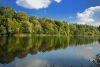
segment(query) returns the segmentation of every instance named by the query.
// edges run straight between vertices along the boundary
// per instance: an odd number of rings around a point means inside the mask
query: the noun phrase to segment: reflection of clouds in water
[[[88,48],[84,48],[80,51],[80,55],[81,55],[86,58],[91,58],[90,55],[91,57],[91,53],[93,48],[91,47],[86,47]]]
[[[21,62],[16,64],[16,67],[45,67],[47,64],[48,66],[47,61],[43,60],[36,59],[26,62]]]
[[[88,45],[81,47],[81,50],[79,51],[79,55],[83,56],[85,59],[89,59],[90,61],[93,60],[94,56],[95,58],[96,53],[100,51],[99,47],[100,49],[100,45],[97,44],[99,43],[94,43],[96,44],[91,45],[93,44],[89,45]]]

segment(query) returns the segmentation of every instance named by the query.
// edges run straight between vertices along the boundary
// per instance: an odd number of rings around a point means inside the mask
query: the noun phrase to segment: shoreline
[[[29,36],[68,36],[66,37],[71,36],[76,36],[89,37],[93,37],[97,36],[95,37],[99,36],[100,36],[100,35],[67,35],[55,34],[56,35],[48,34],[14,34],[10,35],[5,34],[1,35],[0,34],[0,38],[2,36],[22,36],[20,37]]]

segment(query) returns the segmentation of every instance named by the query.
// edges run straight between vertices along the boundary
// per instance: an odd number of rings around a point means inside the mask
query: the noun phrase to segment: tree
[[[99,32],[100,30],[100,25],[98,28]]]
[[[32,33],[32,23],[31,23],[27,21],[22,21],[21,24],[21,32],[24,33]]]
[[[0,27],[0,34],[6,34],[6,29],[2,24]]]
[[[55,20],[48,18],[39,18],[35,16],[28,16],[27,13],[23,12],[17,12],[11,8],[10,7],[2,6],[4,7],[0,7],[0,34],[5,34],[5,33],[9,35],[10,34],[24,33],[22,34],[27,33],[31,34],[29,33],[40,34],[48,34],[52,35],[56,34],[63,35],[84,35],[89,36],[87,35],[92,36],[99,35],[100,33],[100,26],[98,27],[96,27],[89,25],[73,24],[69,24],[65,21],[61,21]]]
[[[15,34],[16,33],[20,33],[20,29],[21,25],[22,24],[18,23],[15,19],[11,20],[13,19],[8,19],[8,32],[11,33]]]
[[[1,7],[0,8],[0,15],[2,15],[6,17],[7,18],[12,18],[16,13],[16,11],[9,7],[5,6]]]
[[[29,19],[29,18],[25,12],[19,12],[13,17],[20,21],[28,21]]]
[[[29,21],[35,25],[39,22],[37,17],[35,16],[31,16],[30,18],[29,16]]]

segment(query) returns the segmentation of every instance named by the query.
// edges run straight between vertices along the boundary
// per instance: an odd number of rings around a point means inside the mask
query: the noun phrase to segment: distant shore
[[[90,35],[67,35],[55,34],[12,34],[8,35],[6,34],[2,34],[4,35],[0,35],[1,36],[19,36],[23,37],[28,36],[58,36],[56,37],[61,36],[66,36],[64,37],[71,36],[76,36],[89,37],[98,37],[96,36],[100,37],[100,35],[88,36]]]

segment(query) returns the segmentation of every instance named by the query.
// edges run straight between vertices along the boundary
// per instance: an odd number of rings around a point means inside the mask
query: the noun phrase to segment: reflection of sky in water
[[[15,58],[17,59],[9,64],[5,65],[0,65],[0,67],[4,66],[5,67],[45,67],[47,65],[54,65],[52,64],[56,65],[60,65],[66,67],[64,66],[69,66],[73,65],[74,67],[77,66],[75,67],[79,66],[84,65],[82,66],[89,67],[87,66],[91,64],[89,61],[89,59],[93,57],[98,53],[100,52],[100,46],[98,42],[94,42],[94,43],[86,45],[76,46],[70,46],[65,49],[61,49],[54,51],[56,50],[51,50],[53,51],[43,53],[39,52],[38,54],[34,55],[32,55],[28,54],[27,57],[26,57],[22,59]]]

